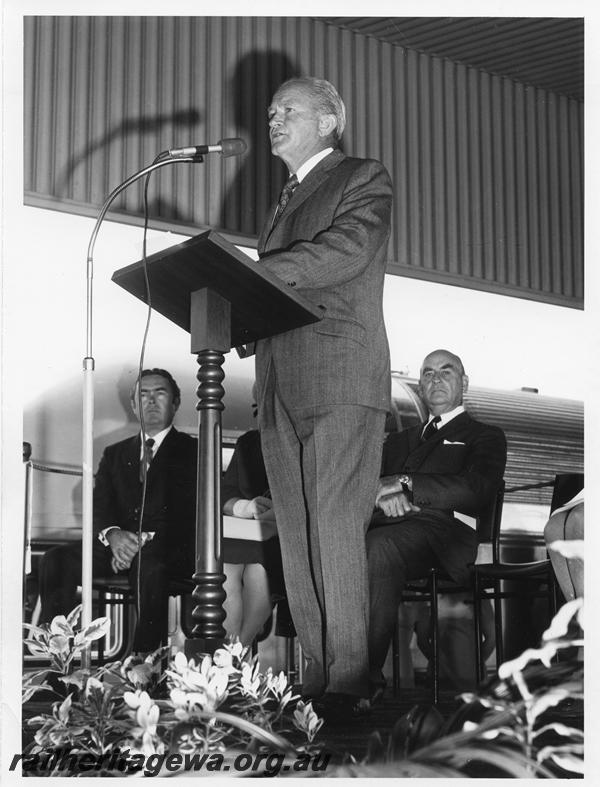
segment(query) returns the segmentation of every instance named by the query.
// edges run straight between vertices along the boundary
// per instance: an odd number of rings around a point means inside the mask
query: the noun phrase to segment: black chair
[[[471,595],[472,589],[470,585],[461,585],[452,580],[442,569],[431,568],[425,578],[408,582],[402,593],[401,603],[412,602],[426,602],[430,604],[429,634],[432,701],[437,705],[439,700],[439,625],[438,602],[439,594],[455,594],[459,593]],[[476,518],[476,527],[479,543],[491,542],[494,531],[499,531],[504,493],[504,481],[488,507]],[[396,630],[392,643],[392,686],[394,697],[399,693],[399,649],[398,630]],[[478,639],[477,653],[482,654],[481,624],[479,620],[476,624],[475,635]]]
[[[100,577],[93,580],[92,587],[97,593],[98,615],[107,616],[111,607],[121,607],[123,612],[122,627],[123,637],[117,652],[111,655],[111,660],[121,660],[130,652],[132,643],[131,634],[131,613],[134,601],[127,576],[122,575],[116,575],[112,577]],[[189,595],[193,592],[195,585],[192,579],[183,579],[181,580],[171,580],[169,584],[169,597],[175,597]],[[97,641],[97,660],[100,665],[105,663],[105,657],[104,638]],[[179,622],[186,637],[191,637],[191,631],[187,625],[183,605]]]
[[[97,600],[99,616],[107,615],[110,607],[121,607],[123,611],[122,630],[124,635],[117,652],[111,655],[111,660],[121,660],[129,654],[132,643],[131,630],[133,598],[127,577],[119,574],[112,577],[94,578],[93,588],[97,593]],[[276,636],[284,637],[286,641],[286,665],[285,672],[291,685],[297,682],[299,669],[295,656],[295,640],[296,634],[285,595],[274,598],[274,604],[277,608],[275,631]],[[192,637],[192,628],[188,619],[186,601],[191,595],[195,586],[193,579],[172,580],[169,584],[169,597],[182,597],[181,609],[179,618],[181,629],[187,638]],[[269,636],[273,625],[273,616],[271,616],[253,643],[251,649],[252,655],[258,654],[258,643]],[[104,644],[104,639],[99,639],[97,645],[97,659],[99,665],[106,663]]]
[[[528,599],[541,598],[546,600],[548,609],[549,622],[555,614],[557,607],[557,587],[550,558],[524,563],[509,563],[501,561],[500,548],[501,519],[497,518],[494,522],[491,541],[492,553],[492,562],[473,565],[473,591],[477,680],[479,684],[485,677],[485,670],[481,649],[481,605],[484,598],[493,602],[495,621],[496,645],[496,666],[504,661],[504,647],[502,601],[511,598]],[[550,512],[562,505],[583,488],[583,474],[562,474],[556,476]]]

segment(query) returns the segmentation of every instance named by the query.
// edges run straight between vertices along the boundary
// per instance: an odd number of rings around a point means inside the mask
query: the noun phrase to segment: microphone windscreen
[[[241,155],[247,148],[246,142],[240,138],[231,138],[222,140],[218,143],[221,147],[221,153],[223,157],[226,157],[236,155]]]

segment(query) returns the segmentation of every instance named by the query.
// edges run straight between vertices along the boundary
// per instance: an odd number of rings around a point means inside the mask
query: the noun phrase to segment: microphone
[[[192,157],[210,153],[219,153],[224,157],[243,154],[247,147],[246,142],[240,138],[231,138],[222,140],[213,145],[202,145],[171,149],[167,151],[170,158]]]

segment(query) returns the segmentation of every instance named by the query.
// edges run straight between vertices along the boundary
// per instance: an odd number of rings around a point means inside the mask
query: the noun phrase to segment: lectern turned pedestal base
[[[223,602],[226,598],[221,550],[222,524],[220,492],[221,470],[221,412],[223,408],[224,353],[233,348],[321,320],[323,312],[215,232],[211,230],[114,272],[112,279],[146,304],[149,300],[148,283],[152,291],[152,308],[191,334],[191,350],[198,358],[198,469],[196,525],[196,564],[192,637],[186,643],[185,652],[190,657],[213,652],[225,639]]]

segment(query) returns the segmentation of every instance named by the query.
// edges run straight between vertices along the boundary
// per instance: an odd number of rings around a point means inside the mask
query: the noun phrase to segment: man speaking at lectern
[[[327,722],[345,721],[368,711],[368,670],[367,653],[368,593],[365,534],[372,511],[379,472],[386,410],[390,407],[389,351],[381,309],[393,190],[387,170],[377,161],[346,157],[338,147],[345,123],[344,103],[331,83],[315,78],[290,79],[277,90],[267,111],[272,153],[283,161],[291,174],[277,205],[270,211],[257,245],[262,265],[322,310],[323,320],[257,342],[256,363],[261,439],[278,525],[288,597],[295,626],[307,662],[302,693],[314,699]]]

